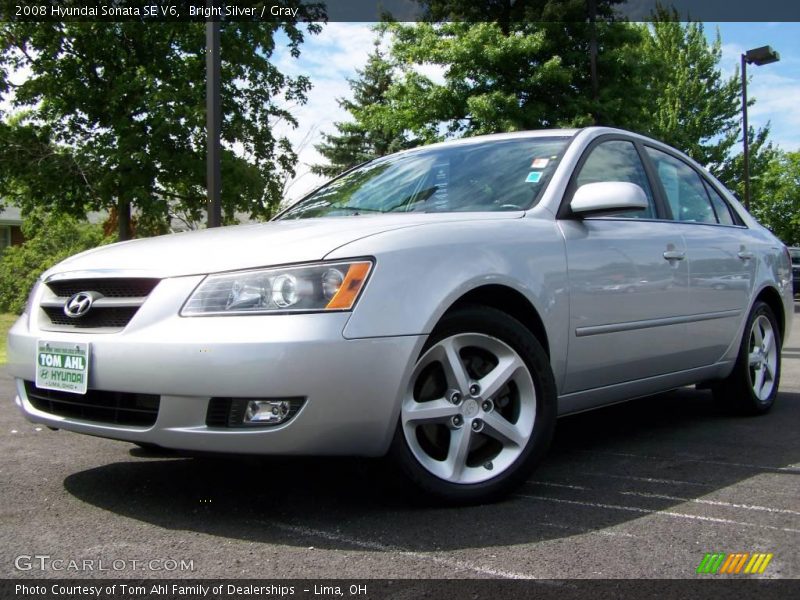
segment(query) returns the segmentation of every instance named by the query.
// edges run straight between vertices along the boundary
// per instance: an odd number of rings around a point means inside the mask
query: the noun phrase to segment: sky
[[[372,49],[375,37],[368,23],[336,23],[328,23],[319,35],[306,36],[299,59],[292,58],[286,49],[279,47],[273,59],[278,67],[286,74],[307,74],[315,85],[308,95],[307,104],[293,108],[300,124],[296,130],[284,130],[298,151],[299,161],[296,177],[287,191],[287,199],[296,199],[325,181],[309,172],[309,165],[325,162],[312,146],[319,142],[322,133],[335,133],[334,122],[348,120],[348,114],[337,105],[336,98],[351,97],[347,79],[357,77],[356,69],[362,69]],[[742,51],[769,44],[782,55],[780,62],[758,67],[748,65],[748,96],[757,100],[748,113],[750,124],[757,128],[771,124],[771,141],[787,151],[800,150],[800,23],[736,23],[704,23],[706,35],[711,41],[719,30],[722,44],[721,68],[724,76],[732,76],[740,62]],[[433,69],[428,74],[435,78],[437,74]]]

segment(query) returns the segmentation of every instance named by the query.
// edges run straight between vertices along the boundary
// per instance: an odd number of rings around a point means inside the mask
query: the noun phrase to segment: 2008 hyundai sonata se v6
[[[410,478],[430,496],[455,502],[493,500],[525,479],[546,451],[558,416],[695,383],[707,385],[723,405],[754,414],[769,411],[778,391],[781,343],[792,316],[792,274],[787,248],[754,220],[716,179],[681,153],[648,138],[611,128],[516,133],[472,138],[410,150],[359,165],[291,206],[270,223],[209,230],[115,244],[69,258],[44,274],[9,337],[9,370],[16,379],[18,405],[29,420],[56,428],[180,450],[259,454],[393,456]]]

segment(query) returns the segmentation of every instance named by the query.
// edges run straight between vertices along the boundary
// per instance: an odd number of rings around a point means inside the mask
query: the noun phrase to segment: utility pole
[[[219,227],[221,223],[221,108],[220,87],[221,67],[220,44],[220,21],[221,5],[219,0],[208,0],[207,5],[211,14],[206,23],[206,99],[207,121],[207,171],[208,227]]]
[[[748,122],[747,99],[747,64],[746,55],[742,53],[741,58],[742,84],[742,104],[743,116],[742,120],[743,130],[743,159],[744,181],[744,201],[745,207],[749,212],[750,206],[750,180],[749,157],[749,133]]]
[[[590,74],[592,90],[592,98],[594,103],[593,116],[594,125],[599,125],[601,120],[599,113],[599,87],[597,69],[598,46],[597,41],[596,19],[597,17],[597,5],[596,0],[588,0],[590,31],[590,40],[589,44],[590,60]]]

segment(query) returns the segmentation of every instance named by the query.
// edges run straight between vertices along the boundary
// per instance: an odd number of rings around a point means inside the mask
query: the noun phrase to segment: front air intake
[[[160,395],[141,394],[105,391],[89,389],[85,395],[38,388],[33,381],[25,381],[25,388],[28,401],[39,411],[67,418],[108,424],[147,427],[155,424],[160,406]]]

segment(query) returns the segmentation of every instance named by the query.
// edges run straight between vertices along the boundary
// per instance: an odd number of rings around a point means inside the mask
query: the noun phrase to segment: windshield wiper
[[[356,216],[362,212],[377,213],[381,213],[386,212],[380,209],[360,207],[344,205],[345,206],[337,206],[331,207],[331,210],[348,210],[353,211],[353,215]]]

